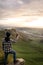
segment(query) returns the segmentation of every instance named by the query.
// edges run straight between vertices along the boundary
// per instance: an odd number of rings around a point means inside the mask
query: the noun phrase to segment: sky
[[[43,28],[43,0],[0,0],[0,25],[3,24],[3,25],[7,25],[7,26],[11,24],[13,25],[11,26],[16,26],[20,27],[20,23],[21,25],[21,27],[36,27]],[[37,25],[37,23],[38,23],[38,24]],[[40,23],[40,24],[39,25],[39,23]],[[30,24],[31,24],[31,25],[30,26]]]

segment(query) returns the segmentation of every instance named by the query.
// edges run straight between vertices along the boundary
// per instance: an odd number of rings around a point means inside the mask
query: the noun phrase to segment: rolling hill
[[[20,38],[19,38],[18,42],[16,44],[12,44],[12,47],[14,50],[16,50],[16,53],[17,53],[17,59],[19,57],[20,59],[21,57],[24,58],[26,62],[25,62],[25,65],[43,65],[43,41],[41,43],[40,40],[42,40],[41,36],[40,39],[38,39],[40,35],[42,35],[42,32],[43,30],[40,30],[40,32],[39,32],[39,29],[36,29],[36,30],[35,29],[26,29],[27,31],[29,31],[29,33],[31,32],[33,34],[33,36],[30,34],[25,33],[23,31],[22,32],[18,30],[17,31],[15,29],[10,30],[11,33],[12,33],[12,36],[11,36],[13,38],[15,37],[16,32],[18,32],[20,36]],[[2,38],[4,37],[4,34],[5,34],[5,30],[2,30],[0,31],[0,65],[1,65],[1,62],[3,62],[3,57],[4,57],[3,51],[2,51]],[[12,55],[11,55],[8,57],[8,62],[10,63],[11,62],[13,61]],[[34,35],[36,35],[35,37]],[[22,30],[20,29],[20,30]],[[39,34],[39,33],[41,33]],[[25,29],[24,29],[25,30]],[[36,34],[37,33],[37,34]],[[37,37],[38,37],[38,38]],[[28,39],[28,40],[27,40]]]

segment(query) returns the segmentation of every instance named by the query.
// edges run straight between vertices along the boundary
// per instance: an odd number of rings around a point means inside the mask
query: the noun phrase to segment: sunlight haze
[[[0,21],[0,25],[3,25],[16,27],[25,27],[38,28],[43,28],[43,17],[35,16],[37,17],[33,16],[30,17],[26,16],[28,17],[24,17],[12,18],[8,18],[1,20]]]

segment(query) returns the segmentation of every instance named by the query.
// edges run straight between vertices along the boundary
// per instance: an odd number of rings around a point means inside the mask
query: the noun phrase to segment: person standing
[[[12,42],[16,43],[19,37],[19,35],[17,33],[16,38],[15,40],[11,39],[10,38],[11,33],[10,32],[6,32],[6,37],[3,39],[2,44],[2,48],[4,52],[5,55],[4,60],[4,65],[8,64],[7,63],[7,58],[9,54],[13,54],[14,64],[17,62],[16,58],[16,54],[15,50],[12,49]]]

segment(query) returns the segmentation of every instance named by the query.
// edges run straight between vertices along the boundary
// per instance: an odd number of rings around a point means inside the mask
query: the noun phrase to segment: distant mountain
[[[32,37],[37,38],[43,38],[43,28],[32,28],[22,27],[18,27],[10,26],[0,25],[0,30],[7,29],[16,29],[16,31],[18,31],[26,35],[27,38],[27,36],[32,38],[34,38]]]
[[[4,25],[0,25],[0,30],[5,29],[5,26]]]
[[[16,31],[17,29],[18,31],[23,33],[26,34],[26,37],[33,38],[43,38],[43,28],[30,28],[20,27],[16,27]]]
[[[5,29],[12,29],[14,27],[5,25],[0,25],[0,30]]]

